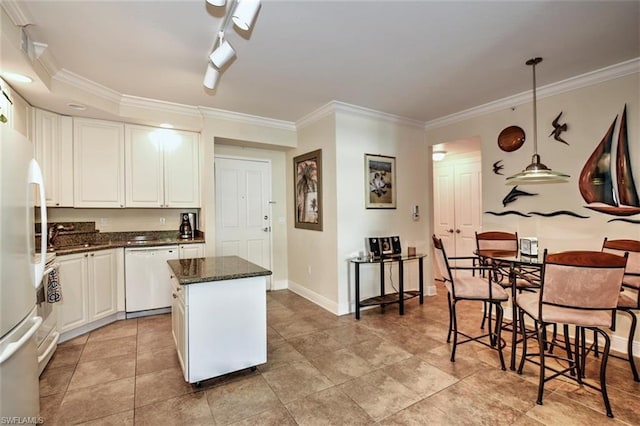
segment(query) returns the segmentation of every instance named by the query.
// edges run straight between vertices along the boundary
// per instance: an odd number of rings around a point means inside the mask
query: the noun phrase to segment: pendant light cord
[[[534,125],[533,129],[534,149],[534,154],[537,155],[537,105],[536,98],[537,100],[536,93],[536,64],[538,63],[535,59],[532,66],[533,70],[533,121]]]

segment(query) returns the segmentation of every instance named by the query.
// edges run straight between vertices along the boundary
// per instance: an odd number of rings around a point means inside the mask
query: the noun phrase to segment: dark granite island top
[[[271,275],[271,271],[257,265],[237,256],[221,256],[217,257],[213,257],[173,260],[167,261],[180,285],[184,285],[215,281],[229,280]]]

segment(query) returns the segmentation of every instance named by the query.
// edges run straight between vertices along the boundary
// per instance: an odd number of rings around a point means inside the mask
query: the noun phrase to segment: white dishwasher
[[[125,306],[128,318],[155,313],[160,313],[159,311],[146,313],[145,311],[161,309],[169,313],[172,301],[172,290],[170,270],[166,260],[179,259],[178,245],[167,246],[142,248],[125,248],[125,280],[126,292]]]

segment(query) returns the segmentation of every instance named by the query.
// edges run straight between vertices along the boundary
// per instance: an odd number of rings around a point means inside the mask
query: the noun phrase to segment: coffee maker
[[[196,213],[185,212],[181,214],[181,224],[179,230],[180,238],[185,239],[193,239],[197,230],[197,218]]]

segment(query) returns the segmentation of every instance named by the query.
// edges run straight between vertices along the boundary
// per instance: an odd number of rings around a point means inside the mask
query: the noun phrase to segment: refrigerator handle
[[[35,333],[42,323],[43,320],[42,317],[37,316],[32,318],[33,324],[26,334],[24,334],[18,341],[8,344],[4,352],[0,354],[0,365],[6,361],[24,345]]]
[[[34,272],[33,276],[34,282],[34,288],[38,287],[42,279],[45,267],[46,260],[47,238],[47,213],[45,191],[44,182],[42,172],[40,167],[36,160],[32,159],[29,166],[29,182],[38,185],[39,189],[40,212],[41,230],[41,238],[40,257],[39,262],[34,265]],[[34,242],[29,238],[29,247]]]

